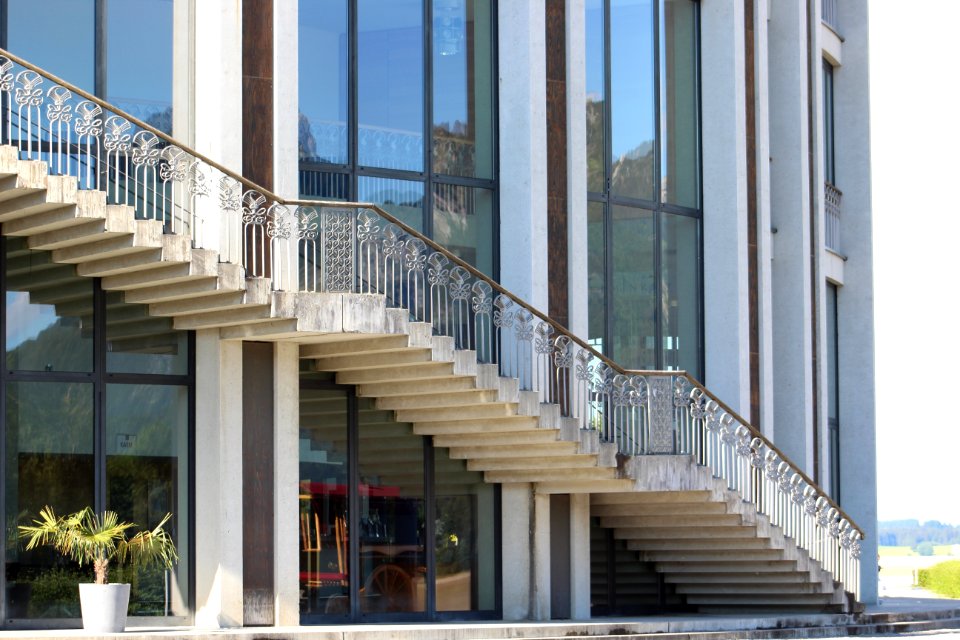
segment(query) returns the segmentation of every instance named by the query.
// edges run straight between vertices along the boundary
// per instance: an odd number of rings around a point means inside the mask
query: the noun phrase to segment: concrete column
[[[298,174],[299,161],[298,154],[298,115],[299,109],[298,86],[298,0],[274,0],[273,22],[274,28],[273,46],[275,71],[273,80],[274,140],[274,180],[273,191],[282,197],[295,199],[299,195]]]
[[[704,284],[705,382],[710,389],[733,408],[744,415],[749,414],[750,400],[749,350],[749,313],[748,294],[746,152],[744,74],[744,23],[743,0],[732,2],[704,2],[701,6],[702,116],[703,183],[704,187]]]
[[[590,601],[591,593],[590,575],[591,567],[590,530],[590,495],[586,493],[570,494],[570,571],[571,577],[570,592],[571,596],[570,613],[572,620],[588,620],[591,615]]]
[[[861,599],[867,603],[877,602],[877,492],[873,280],[873,257],[870,143],[868,2],[864,0],[846,0],[838,5],[843,38],[843,64],[834,75],[835,137],[837,182],[843,193],[841,220],[842,248],[848,259],[844,266],[844,285],[838,293],[840,415],[841,505],[866,532],[861,559]]]
[[[543,621],[551,619],[551,559],[550,494],[533,492],[533,528],[532,545],[533,581],[531,599],[531,608],[530,619]]]
[[[297,626],[299,622],[299,493],[298,489],[299,473],[299,344],[281,343],[275,344],[274,355],[274,449],[275,455],[274,510],[275,560],[274,564],[275,608],[274,620],[277,626]]]
[[[195,495],[196,567],[196,626],[211,629],[242,626],[243,616],[242,452],[241,443],[242,407],[241,384],[242,359],[241,342],[220,342],[218,329],[196,331],[196,394],[198,399],[196,411],[196,491]]]
[[[812,378],[811,278],[810,195],[808,93],[807,21],[805,0],[771,3],[769,26],[769,72],[770,180],[771,223],[776,229],[772,267],[773,312],[774,415],[776,443],[791,459],[808,473],[812,471]]]
[[[567,126],[568,244],[568,328],[576,335],[584,339],[588,338],[588,258],[586,129],[586,77],[585,0],[566,0],[566,47]]]
[[[547,271],[547,184],[546,164],[543,159],[546,154],[546,81],[545,14],[544,0],[502,0],[498,5],[498,52],[500,176],[500,249],[501,281],[506,288],[542,311],[546,311],[548,302]]]
[[[510,621],[526,620],[530,616],[531,588],[532,499],[532,486],[526,482],[515,484],[502,484],[501,489],[501,523],[503,544],[501,553],[502,569],[502,587],[503,619]]]
[[[239,2],[189,2],[185,0],[174,0],[174,46],[173,129],[174,137],[237,173],[242,170],[241,18]],[[240,249],[227,233],[218,208],[218,199],[214,198],[199,199],[197,215],[202,219],[199,238],[199,246],[219,250],[223,260],[238,261]],[[208,177],[213,182],[214,196],[220,175],[212,172]]]
[[[774,408],[773,301],[772,269],[774,236],[772,232],[770,181],[770,139],[769,66],[767,53],[769,49],[768,26],[768,3],[761,0],[755,4],[756,99],[756,140],[758,247],[760,386],[760,425],[765,435],[773,441],[775,435]]]

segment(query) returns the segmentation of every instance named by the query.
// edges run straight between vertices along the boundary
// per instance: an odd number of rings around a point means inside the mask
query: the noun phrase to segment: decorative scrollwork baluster
[[[4,56],[0,56],[0,100],[6,108],[4,115],[6,126],[3,131],[0,142],[7,144],[13,144],[12,132],[13,112],[13,104],[14,102],[12,93],[14,84],[14,77],[12,72],[13,62]]]
[[[355,214],[352,208],[332,208],[326,207],[321,210],[321,249],[320,253],[321,267],[321,290],[327,292],[350,292],[354,291],[355,275],[354,271],[356,239],[354,222]],[[402,241],[398,246],[401,251],[403,247]]]
[[[492,315],[494,328],[494,356],[500,364],[500,373],[504,376],[512,376],[517,375],[511,371],[508,354],[509,350],[504,348],[503,342],[505,335],[509,335],[508,329],[513,325],[513,313],[509,310],[513,305],[512,299],[503,294],[498,294],[494,300],[493,305],[494,306]]]
[[[472,333],[470,327],[470,310],[468,300],[471,292],[470,273],[462,267],[456,266],[451,269],[449,277],[449,290],[452,310],[451,317],[456,347],[460,349],[472,349]]]
[[[403,287],[403,258],[405,243],[402,233],[399,228],[392,224],[385,224],[383,232],[383,254],[384,292],[390,305],[401,308],[404,304]]]
[[[440,335],[451,336],[451,322],[450,317],[451,309],[450,298],[448,289],[450,272],[448,257],[439,252],[433,252],[427,260],[428,264],[427,276],[430,287],[430,319],[436,332]]]
[[[532,324],[532,315],[525,309],[521,308],[515,315],[514,335],[516,343],[515,359],[517,363],[517,376],[520,382],[520,388],[526,390],[533,390],[533,370],[535,358],[532,352],[532,346],[534,335],[534,328]]]
[[[472,298],[471,303],[474,316],[474,334],[476,338],[476,349],[478,361],[488,363],[493,362],[493,351],[492,338],[493,330],[491,317],[493,305],[492,286],[483,280],[477,280],[472,287]]]
[[[404,267],[406,271],[407,303],[411,317],[417,320],[427,320],[427,306],[425,292],[426,287],[425,274],[427,255],[426,244],[418,238],[411,238],[406,242],[404,260]]]
[[[268,208],[266,218],[266,233],[268,240],[270,267],[269,273],[275,290],[286,290],[291,271],[291,260],[289,242],[293,232],[289,211],[285,205],[274,202]]]
[[[257,191],[249,190],[242,195],[242,222],[243,228],[242,235],[243,247],[242,251],[243,263],[248,276],[255,277],[266,277],[266,247],[267,243],[266,230],[266,197]]]
[[[318,213],[315,208],[301,205],[295,211],[297,247],[297,254],[300,265],[298,270],[299,290],[304,291],[315,292],[319,290],[318,263],[320,258],[317,240],[319,233]]]
[[[162,212],[162,206],[158,209],[158,202],[159,195],[157,191],[158,179],[157,169],[160,159],[161,150],[159,138],[151,132],[145,131],[139,131],[132,138],[131,161],[134,167],[133,176],[133,198],[138,218],[158,220],[158,210]]]
[[[592,363],[593,356],[590,351],[581,348],[577,351],[575,369],[576,387],[577,391],[574,396],[576,400],[575,415],[579,418],[581,428],[596,428],[594,421],[595,415],[600,415],[595,412],[591,395],[591,383],[593,376],[594,365]]]
[[[69,175],[69,158],[71,142],[71,128],[70,124],[73,118],[72,105],[68,103],[73,94],[65,87],[54,85],[47,92],[48,101],[47,106],[47,118],[50,137],[50,159],[49,163],[52,171],[60,175]],[[52,146],[55,138],[56,146]]]
[[[14,98],[17,105],[17,116],[19,143],[19,149],[29,159],[40,159],[42,136],[42,127],[40,109],[43,99],[43,91],[41,87],[45,78],[31,70],[22,70],[16,76]]]
[[[129,174],[129,154],[131,147],[132,136],[129,132],[132,126],[128,120],[116,115],[107,118],[104,124],[105,130],[103,138],[103,143],[107,159],[107,186],[108,198],[112,196],[112,202],[116,204],[129,204],[127,178]],[[112,181],[112,191],[109,185]]]
[[[560,405],[562,415],[567,416],[571,415],[570,399],[569,394],[571,382],[570,371],[573,363],[572,342],[568,336],[560,335],[554,339],[553,361],[554,373],[553,384],[555,402]]]
[[[541,402],[556,402],[551,394],[552,366],[553,340],[554,328],[547,322],[541,321],[536,324],[536,335],[534,345],[536,355],[534,389],[540,391]]]
[[[366,209],[359,213],[357,229],[357,239],[359,250],[359,257],[358,264],[360,272],[359,283],[359,292],[364,293],[385,293],[385,288],[381,288],[381,242],[382,244],[380,217],[373,211]]]

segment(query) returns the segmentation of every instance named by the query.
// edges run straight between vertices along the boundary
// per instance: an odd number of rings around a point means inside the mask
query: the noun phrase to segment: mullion
[[[656,206],[653,213],[654,269],[654,283],[656,307],[657,311],[654,315],[654,336],[655,342],[654,359],[657,370],[664,368],[663,348],[663,304],[662,239],[660,206],[663,200],[662,187],[662,150],[663,138],[661,110],[663,106],[661,102],[661,76],[660,71],[662,59],[661,42],[661,19],[660,12],[661,0],[653,0],[652,5],[653,14],[654,76],[654,114],[655,118],[654,137],[654,192],[656,199]]]

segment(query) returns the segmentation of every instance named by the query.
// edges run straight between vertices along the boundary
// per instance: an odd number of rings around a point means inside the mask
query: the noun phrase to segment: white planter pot
[[[125,628],[130,591],[130,584],[113,584],[101,585],[90,583],[80,583],[79,588],[83,626],[86,631],[101,633],[116,633],[123,632]]]

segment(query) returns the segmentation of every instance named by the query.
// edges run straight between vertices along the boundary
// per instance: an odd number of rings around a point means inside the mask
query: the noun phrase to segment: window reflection
[[[358,3],[358,75],[357,80],[359,125],[358,134],[358,164],[383,168],[423,171],[423,29],[421,0],[365,0]]]
[[[107,508],[117,512],[122,520],[133,522],[145,528],[155,526],[168,512],[174,515],[166,526],[176,545],[180,559],[174,569],[169,572],[161,568],[147,568],[136,571],[126,568],[116,570],[115,581],[130,582],[132,586],[129,608],[130,615],[152,616],[187,615],[190,564],[188,538],[188,391],[186,386],[133,384],[111,384],[106,387],[106,447]]]
[[[655,369],[657,365],[656,324],[657,305],[656,300],[654,225],[653,212],[629,207],[614,206],[612,228],[613,262],[611,283],[614,315],[611,356],[623,367],[638,369]]]
[[[92,573],[89,566],[82,567],[47,548],[26,551],[17,540],[17,525],[32,523],[43,506],[51,505],[57,514],[69,514],[94,503],[94,436],[93,385],[88,383],[34,382],[6,382],[5,432],[6,447],[4,484],[6,511],[6,544],[7,618],[59,618],[80,617],[77,582],[90,581]]]
[[[423,209],[424,187],[423,183],[413,181],[374,177],[360,177],[358,181],[358,201],[377,204],[402,222],[419,231],[423,231]]]
[[[349,615],[349,556],[348,517],[347,396],[345,391],[323,390],[302,388],[300,392],[300,567],[301,613],[305,615],[317,614],[339,616]]]
[[[95,91],[95,0],[6,0],[7,20],[7,45],[10,51],[91,93]]]
[[[107,101],[166,133],[172,134],[173,38],[173,0],[123,0],[106,3],[106,30],[107,48],[105,85]]]
[[[7,289],[5,293],[6,361],[8,370],[39,371],[91,371],[93,362],[93,293],[92,280],[77,276],[73,266],[53,264],[48,253],[28,251],[20,238],[6,238],[7,263],[6,268]]]
[[[612,121],[611,158],[611,191],[616,195],[647,200],[655,200],[654,185],[655,95],[654,90],[654,27],[653,4],[651,0],[621,0],[610,5],[610,45]]]
[[[660,168],[661,176],[661,201],[694,208],[699,207],[699,150],[697,120],[697,86],[696,5],[689,0],[661,0],[661,66],[660,70],[661,82],[660,98],[661,148]]]
[[[348,160],[347,103],[348,97],[347,79],[348,53],[348,21],[346,0],[299,0],[299,29],[298,47],[299,55],[299,121],[298,125],[299,155],[301,161],[346,164]],[[323,193],[301,189],[301,193],[326,197]]]
[[[490,37],[490,8],[488,0],[433,0],[434,29],[433,34],[433,155],[434,171],[439,174],[486,178],[492,177],[492,122],[493,114]]]
[[[698,222],[695,218],[681,215],[661,214],[661,270],[662,320],[662,365],[664,369],[685,370],[694,373],[698,371],[700,301],[699,296],[699,267],[697,259],[698,240],[697,235]]]
[[[472,265],[486,273],[491,273],[493,261],[492,250],[488,240],[492,236],[493,194],[491,190],[466,187],[455,185],[435,184],[433,197],[434,211],[434,238],[442,245]]]

